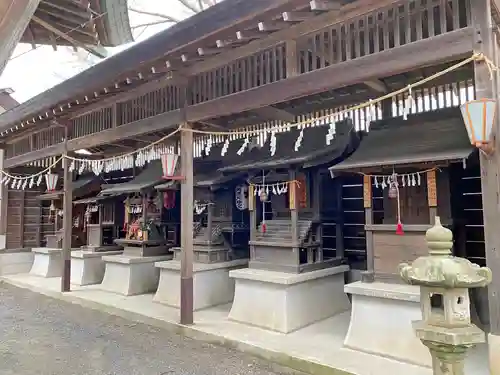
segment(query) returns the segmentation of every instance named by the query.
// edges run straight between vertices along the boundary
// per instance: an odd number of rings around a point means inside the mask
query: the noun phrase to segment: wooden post
[[[300,263],[299,243],[298,224],[298,216],[299,198],[297,192],[297,174],[294,169],[290,169],[289,174],[289,180],[291,181],[289,185],[289,206],[291,218],[291,232],[292,238],[293,250],[296,254],[297,260],[297,265],[301,264]]]
[[[211,189],[209,195],[209,200],[207,208],[207,229],[208,237],[207,239],[211,245],[212,241],[213,221],[213,219],[215,206],[214,203],[214,193]]]
[[[337,213],[335,221],[336,239],[336,257],[343,258],[345,254],[344,237],[344,226],[343,203],[343,194],[342,189],[343,187],[342,182],[340,177],[335,177],[335,197],[337,209]]]
[[[286,74],[287,78],[299,75],[299,64],[297,42],[294,40],[289,40],[285,42],[286,56]]]
[[[374,254],[373,235],[373,231],[365,229],[366,243],[366,250],[367,266],[366,264],[367,271],[363,275],[363,281],[368,282],[374,281]],[[372,197],[372,182],[370,176],[363,176],[363,197],[365,213],[365,225],[373,225]]]
[[[492,131],[496,136],[495,144],[496,152],[488,158],[480,152],[482,194],[485,240],[486,264],[493,271],[493,280],[488,289],[490,332],[489,346],[490,350],[490,374],[500,373],[500,361],[495,353],[500,347],[500,232],[497,227],[500,217],[500,206],[498,184],[500,165],[500,125],[498,114]],[[476,52],[481,52],[498,65],[497,46],[492,28],[492,19],[491,15],[492,7],[491,0],[473,0],[471,4],[471,13],[472,25],[476,31],[475,35],[474,48]],[[496,75],[490,76],[490,72],[486,63],[478,60],[474,65],[476,99],[488,98],[497,99],[498,84]]]
[[[181,185],[181,197],[184,204],[181,205],[181,296],[180,320],[181,324],[193,324],[194,320],[193,315],[193,211],[194,189],[193,166],[193,133],[189,131],[183,131],[181,134],[181,147],[180,158],[182,175],[185,179]],[[190,128],[191,124],[185,123],[183,128]]]
[[[61,281],[61,292],[70,292],[71,266],[71,259],[72,221],[72,175],[69,169],[70,161],[65,157],[64,156],[62,162],[63,166],[63,188],[64,192],[63,199],[63,234],[62,247],[63,269]],[[56,222],[57,220],[57,212],[56,214]],[[63,156],[67,155],[66,152]]]
[[[430,224],[435,224],[435,218],[438,214],[437,209],[437,190],[436,175],[436,171],[432,170],[427,172],[427,193],[429,212],[430,220]]]
[[[4,184],[0,184],[0,237],[1,241],[0,245],[0,249],[6,248],[6,244],[7,238],[6,240],[7,228],[8,216],[7,212],[8,208],[8,187]],[[4,155],[5,151],[2,149],[0,149],[0,169],[5,170],[3,169],[4,161]]]

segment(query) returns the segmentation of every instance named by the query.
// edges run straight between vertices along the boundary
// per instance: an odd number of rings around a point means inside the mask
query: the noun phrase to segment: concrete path
[[[21,289],[0,282],[0,374],[5,375],[171,375],[272,375],[298,374],[292,371],[229,349],[199,342],[160,329],[137,323],[38,294],[25,289]]]

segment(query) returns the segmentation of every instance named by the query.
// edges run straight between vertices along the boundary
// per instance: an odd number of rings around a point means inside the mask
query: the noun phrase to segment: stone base
[[[118,245],[107,245],[97,246],[89,245],[85,245],[80,248],[81,251],[88,252],[98,252],[102,253],[119,251],[121,254],[123,251],[123,247]]]
[[[488,339],[489,363],[490,374],[495,375],[500,375],[500,336],[498,335],[488,334]]]
[[[234,301],[229,316],[232,320],[284,333],[288,333],[316,322],[330,317],[349,309],[350,305],[349,299],[343,290],[344,286],[344,275],[349,270],[348,266],[338,266],[330,268],[299,274],[295,274],[253,269],[246,269],[230,271],[230,276],[236,280]]]
[[[349,348],[422,366],[430,367],[432,363],[429,351],[416,336],[412,326],[412,321],[421,320],[420,299],[419,287],[400,284],[394,284],[378,282],[370,283],[356,282],[345,286],[345,292],[352,295],[352,306],[351,319],[348,332],[345,339],[344,345]]]
[[[58,277],[62,276],[63,261],[62,258],[62,249],[56,248],[33,248],[32,251],[34,255],[34,259],[33,264],[29,273],[33,275],[49,278],[50,277]]]
[[[34,254],[29,250],[14,251],[0,252],[0,276],[8,275],[19,274],[24,274],[29,273],[32,267],[34,258]]]
[[[85,251],[81,250],[72,252],[71,257],[71,282],[72,284],[84,286],[85,285],[100,284],[103,280],[105,269],[105,264],[102,258],[103,256],[118,255],[122,253],[122,251],[95,252],[91,251]]]
[[[193,269],[194,311],[231,302],[234,296],[235,283],[233,279],[229,277],[230,270],[248,266],[248,260],[243,259],[226,262],[206,264],[195,263]],[[157,291],[154,298],[154,301],[174,307],[180,308],[180,261],[172,260],[174,261],[160,262],[156,263],[156,267],[160,269],[160,279]]]
[[[155,292],[158,286],[159,276],[159,269],[155,267],[155,262],[165,261],[173,259],[171,255],[154,257],[131,256],[121,255],[103,256],[102,259],[105,264],[105,271],[103,280],[101,285],[101,289],[127,296]]]
[[[217,245],[207,244],[205,245],[194,243],[193,248],[193,258],[195,263],[214,263],[229,262],[229,250],[226,246],[222,245]],[[174,253],[174,260],[180,261],[182,254],[182,250],[179,246],[171,249]]]

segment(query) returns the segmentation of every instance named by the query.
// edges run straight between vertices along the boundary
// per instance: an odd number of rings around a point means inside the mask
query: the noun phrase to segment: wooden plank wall
[[[7,232],[6,245],[8,249],[30,247],[39,247],[44,236],[51,230],[53,231],[53,227],[49,228],[44,225],[44,222],[48,222],[48,208],[43,209],[41,201],[36,198],[41,192],[34,190],[12,190],[8,189],[8,211]]]

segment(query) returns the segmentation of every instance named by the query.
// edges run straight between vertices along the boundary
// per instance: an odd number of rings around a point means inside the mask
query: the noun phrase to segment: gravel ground
[[[167,375],[289,375],[298,373],[265,361],[248,356],[242,353],[221,347],[192,340],[155,327],[133,322],[104,313],[54,299],[0,282],[0,375]]]

